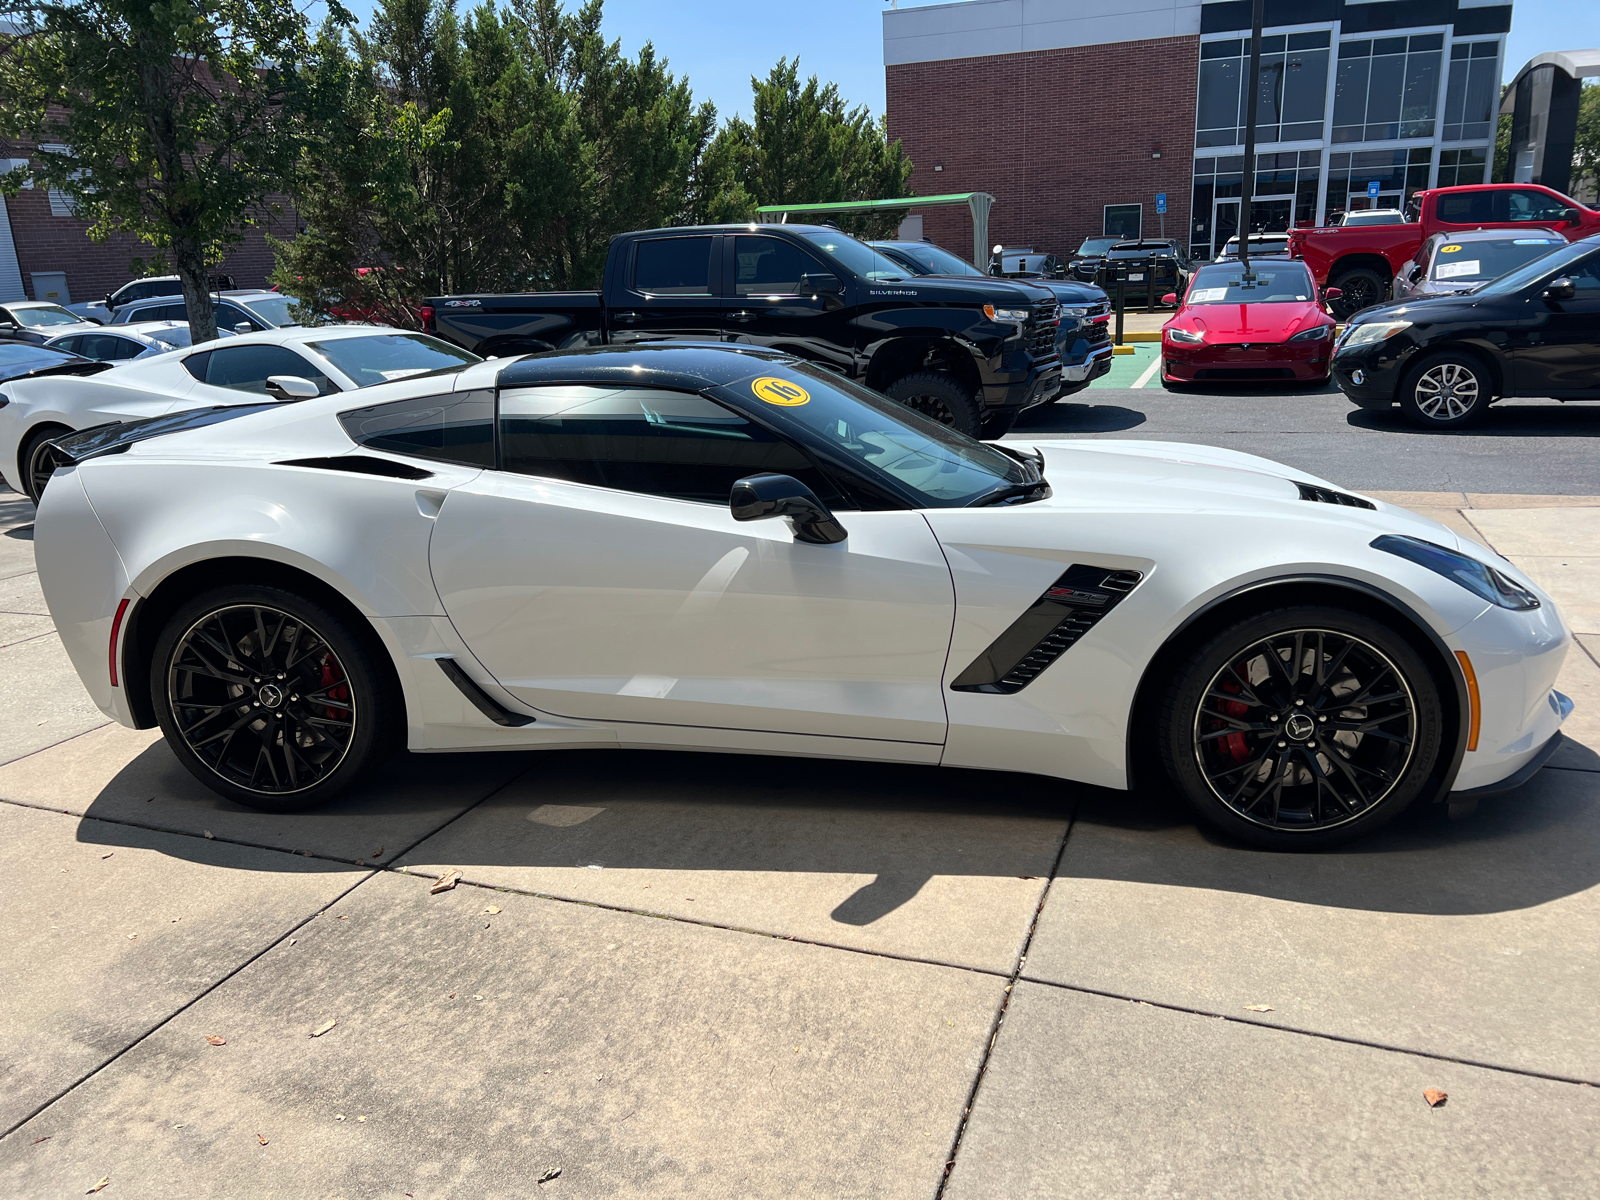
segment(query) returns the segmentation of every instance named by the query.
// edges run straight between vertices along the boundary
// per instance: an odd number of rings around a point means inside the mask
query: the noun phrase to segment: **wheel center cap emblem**
[[[1303,741],[1309,739],[1315,732],[1315,723],[1310,716],[1303,713],[1295,713],[1286,720],[1284,728],[1289,737]]]
[[[284,693],[277,685],[269,683],[262,686],[258,692],[258,700],[265,707],[275,709],[283,703]]]

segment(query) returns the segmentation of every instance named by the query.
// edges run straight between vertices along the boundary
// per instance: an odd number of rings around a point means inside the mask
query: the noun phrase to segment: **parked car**
[[[1426,190],[1416,193],[1412,203],[1418,219],[1404,224],[1291,230],[1289,237],[1291,255],[1305,260],[1319,284],[1340,288],[1342,297],[1333,311],[1340,320],[1390,295],[1392,279],[1414,261],[1426,238],[1433,233],[1459,233],[1478,228],[1554,228],[1572,242],[1600,232],[1600,210],[1589,208],[1554,190],[1536,184],[1485,184]]]
[[[1322,385],[1328,378],[1335,323],[1325,311],[1306,265],[1289,260],[1253,260],[1247,276],[1240,264],[1208,264],[1199,269],[1177,312],[1162,328],[1162,381],[1170,390],[1201,381],[1250,381],[1287,380]]]
[[[92,374],[105,369],[106,365],[56,348],[32,343],[0,340],[0,383],[31,377],[68,374]],[[9,405],[9,397],[0,390],[0,410]],[[4,414],[0,412],[0,422],[4,421]]]
[[[1552,689],[1572,638],[1551,601],[1521,571],[1435,522],[1258,457],[1211,447],[1096,441],[981,444],[818,365],[748,345],[632,344],[474,364],[451,377],[409,380],[299,404],[182,413],[59,439],[74,469],[46,491],[34,534],[40,584],[65,648],[95,704],[124,726],[161,729],[176,759],[219,796],[272,813],[312,808],[364,778],[392,751],[647,746],[1027,771],[1115,790],[1165,772],[1200,817],[1235,837],[1274,849],[1327,847],[1380,828],[1413,803],[1467,800],[1522,784],[1558,746],[1569,702]]]
[[[1035,273],[1014,276],[1050,290],[1060,304],[1056,346],[1061,362],[1061,388],[1052,396],[1043,398],[1031,408],[1037,408],[1086,388],[1092,380],[1109,371],[1113,347],[1109,327],[1110,302],[1103,291],[1094,285]],[[953,253],[926,242],[872,242],[872,246],[912,274],[954,277],[978,276],[983,273]]]
[[[98,323],[83,318],[59,304],[48,301],[15,300],[0,304],[0,340],[17,341],[44,344],[53,337],[63,333],[99,329]]]
[[[1401,209],[1364,209],[1342,212],[1337,219],[1328,221],[1329,227],[1353,227],[1402,224],[1407,222],[1406,214]]]
[[[1097,281],[1100,264],[1109,250],[1120,241],[1124,239],[1113,237],[1091,237],[1084,240],[1069,259],[1068,268],[1069,276],[1081,282],[1093,283]]]
[[[1114,267],[1125,267],[1127,274],[1123,289],[1125,303],[1147,303],[1152,295],[1159,297],[1170,292],[1182,293],[1187,285],[1192,269],[1187,249],[1175,239],[1137,239],[1117,242],[1105,254],[1102,273],[1103,285],[1110,292],[1111,276],[1105,272]]]
[[[264,289],[227,291],[214,297],[218,330],[247,333],[298,324],[293,299]],[[154,321],[171,321],[188,322],[187,305],[181,298],[168,296],[132,302],[117,309],[111,323],[117,325]]]
[[[1290,245],[1288,233],[1251,233],[1249,242],[1251,258],[1290,258]],[[1214,261],[1219,263],[1226,262],[1237,262],[1239,255],[1240,238],[1236,235],[1227,240],[1222,251]]]
[[[1046,288],[990,277],[919,277],[859,240],[830,227],[781,224],[682,227],[621,234],[611,241],[601,291],[437,297],[424,302],[424,327],[481,355],[507,355],[586,345],[709,340],[784,350],[824,366],[965,433],[999,438],[1022,410],[1056,394],[1062,373],[1056,351],[1057,302]]]
[[[1517,230],[1492,229],[1430,235],[1415,261],[1403,268],[1393,281],[1393,299],[1471,291],[1490,280],[1567,244],[1567,240],[1555,231],[1539,229]]]
[[[147,357],[191,346],[190,326],[180,321],[150,321],[99,329],[91,333],[72,333],[53,338],[45,344],[95,361],[118,362]],[[231,332],[219,330],[219,337],[234,337]]]
[[[1054,254],[1039,252],[1031,248],[1009,248],[997,246],[991,259],[989,273],[994,275],[1031,278],[1042,277],[1060,279],[1066,276],[1066,263]]]
[[[183,289],[178,275],[144,276],[125,284],[105,297],[105,307],[112,312],[119,308],[138,301],[158,297],[181,296]],[[233,290],[236,286],[234,279],[227,274],[211,274],[208,278],[211,289],[217,291]]]
[[[1514,396],[1547,397],[1563,401],[1600,399],[1600,235],[1549,252],[1465,294],[1411,297],[1369,308],[1351,320],[1340,337],[1333,359],[1334,378],[1349,400],[1363,408],[1385,410],[1397,403],[1413,425],[1436,430],[1462,428],[1481,420],[1494,399]]]
[[[4,386],[7,402],[0,410],[0,472],[9,484],[37,502],[60,460],[50,442],[75,430],[212,406],[267,403],[358,389],[415,374],[454,371],[480,360],[477,356],[427,335],[366,326],[273,329],[112,366],[90,379],[21,380]]]

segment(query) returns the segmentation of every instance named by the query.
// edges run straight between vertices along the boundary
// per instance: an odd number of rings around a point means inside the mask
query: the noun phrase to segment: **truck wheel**
[[[1376,271],[1364,268],[1354,268],[1346,271],[1334,280],[1330,280],[1330,285],[1341,290],[1341,297],[1331,302],[1332,313],[1338,320],[1344,320],[1359,310],[1382,302],[1390,286]]]
[[[978,406],[969,390],[952,376],[944,373],[925,371],[905,376],[891,385],[885,393],[889,398],[934,420],[974,437],[980,436],[980,416]]]

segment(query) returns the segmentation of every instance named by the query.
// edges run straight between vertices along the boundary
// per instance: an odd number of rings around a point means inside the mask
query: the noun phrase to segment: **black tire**
[[[192,599],[173,613],[156,642],[150,675],[153,705],[166,740],[184,766],[211,790],[242,805],[268,812],[297,812],[326,803],[403,744],[403,703],[388,655],[373,632],[318,602],[276,586],[240,584],[220,587]]]
[[[889,386],[885,393],[889,398],[939,422],[975,437],[980,436],[981,417],[978,405],[970,390],[952,375],[943,372],[923,371],[905,376]]]
[[[21,477],[25,492],[37,507],[44,489],[56,467],[68,464],[68,459],[47,445],[49,441],[72,431],[65,426],[45,426],[30,434],[20,457]]]
[[[1320,850],[1363,836],[1392,821],[1428,787],[1444,745],[1444,716],[1437,683],[1418,651],[1392,628],[1364,615],[1334,607],[1296,605],[1249,617],[1203,640],[1177,670],[1161,709],[1158,731],[1162,759],[1179,791],[1203,820],[1237,840],[1273,850]]]
[[[1389,281],[1375,271],[1364,268],[1352,268],[1343,272],[1328,284],[1341,290],[1342,296],[1330,303],[1333,317],[1342,321],[1360,310],[1382,302],[1388,293]]]
[[[1476,355],[1460,351],[1445,351],[1428,356],[1417,363],[1408,371],[1399,393],[1400,405],[1407,418],[1415,425],[1432,430],[1465,428],[1475,424],[1482,419],[1493,399],[1492,378]]]

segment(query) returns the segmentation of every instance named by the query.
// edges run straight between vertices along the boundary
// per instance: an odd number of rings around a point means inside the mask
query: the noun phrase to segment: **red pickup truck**
[[[1341,319],[1390,297],[1392,280],[1416,255],[1431,233],[1529,225],[1556,230],[1572,242],[1600,232],[1600,213],[1548,188],[1533,184],[1489,184],[1424,190],[1415,194],[1407,210],[1417,218],[1406,224],[1295,229],[1289,232],[1289,255],[1304,260],[1320,285],[1339,289],[1341,294],[1330,306],[1335,316]]]

